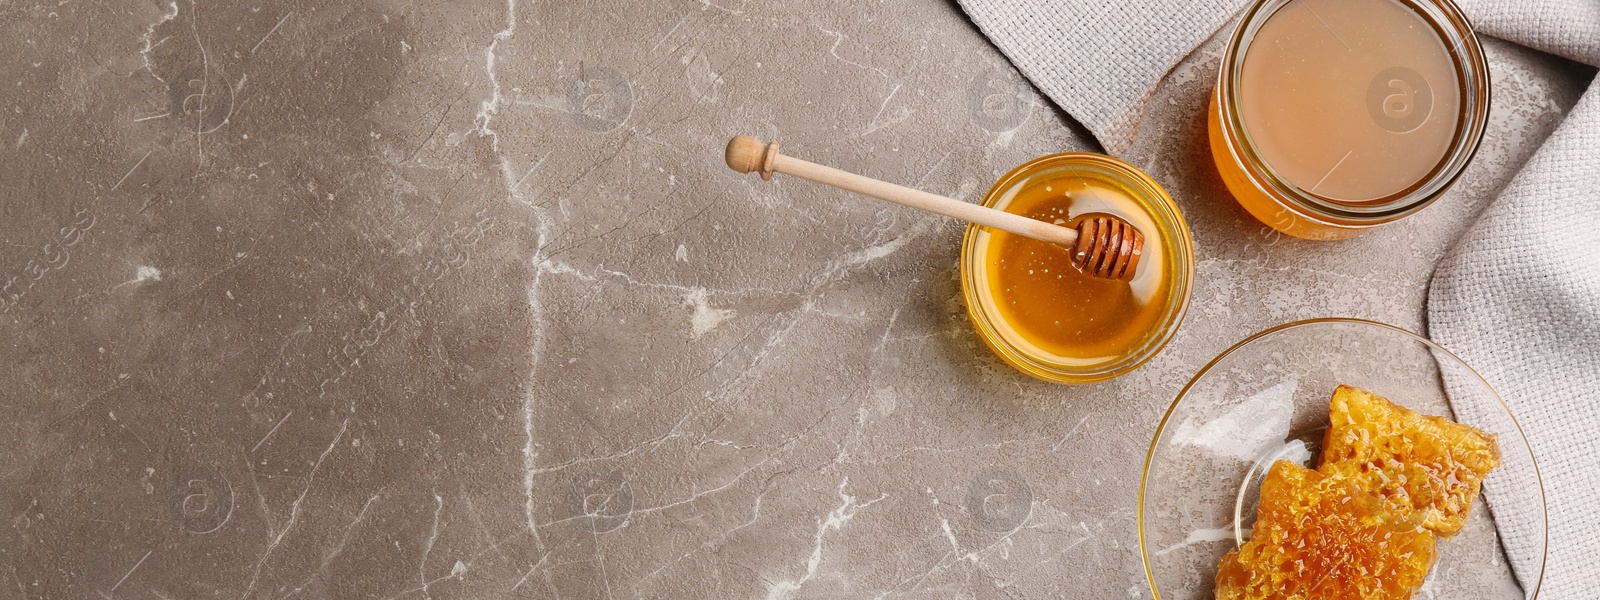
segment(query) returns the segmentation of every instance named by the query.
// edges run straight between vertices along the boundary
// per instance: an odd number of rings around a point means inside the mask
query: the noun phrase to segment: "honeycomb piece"
[[[1363,390],[1341,385],[1334,392],[1330,408],[1330,425],[1325,436],[1319,472],[1343,476],[1387,501],[1391,510],[1404,514],[1416,513],[1424,526],[1442,536],[1451,538],[1462,529],[1485,475],[1500,463],[1500,455],[1494,435],[1439,417],[1421,415]]]
[[[1328,476],[1287,461],[1277,461],[1262,482],[1258,516],[1249,541],[1220,560],[1215,589],[1217,600],[1299,599],[1304,600],[1381,600],[1409,598],[1422,584],[1436,558],[1434,534],[1385,509],[1383,503],[1340,476]]]

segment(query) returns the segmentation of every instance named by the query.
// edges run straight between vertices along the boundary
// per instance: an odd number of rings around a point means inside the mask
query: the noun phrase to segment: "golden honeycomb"
[[[1343,477],[1387,501],[1389,509],[1400,514],[1415,514],[1424,526],[1447,538],[1461,531],[1485,475],[1499,464],[1500,454],[1494,437],[1474,428],[1439,417],[1421,415],[1363,390],[1341,385],[1334,393],[1330,407],[1330,423],[1324,441],[1319,472]]]
[[[1411,520],[1386,509],[1384,503],[1362,491],[1356,483],[1339,476],[1320,473],[1286,461],[1277,461],[1261,484],[1260,504],[1251,539],[1240,548],[1224,556],[1219,565],[1215,588],[1217,600],[1257,600],[1293,598],[1307,600],[1380,600],[1409,598],[1422,584],[1436,557],[1434,535]]]

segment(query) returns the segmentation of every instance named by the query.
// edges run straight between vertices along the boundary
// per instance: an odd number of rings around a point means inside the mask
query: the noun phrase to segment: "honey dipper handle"
[[[779,154],[776,143],[764,145],[751,136],[736,136],[729,143],[725,157],[729,167],[742,173],[760,172],[764,179],[770,179],[772,172],[781,172],[845,190],[1032,238],[1070,248],[1075,246],[1079,236],[1076,230],[987,207],[913,189]]]

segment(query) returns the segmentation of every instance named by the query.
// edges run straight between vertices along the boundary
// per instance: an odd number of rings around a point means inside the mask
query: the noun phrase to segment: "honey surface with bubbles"
[[[994,229],[987,245],[988,284],[1002,317],[1022,338],[1051,354],[1077,359],[1102,360],[1120,356],[1141,343],[1154,331],[1165,307],[1162,302],[1141,299],[1129,281],[1095,278],[1072,265],[1070,249]],[[1107,213],[1128,220],[1129,214],[1142,211],[1127,192],[1110,182],[1086,176],[1040,177],[1022,187],[1004,210],[1074,229],[1083,219]],[[1137,277],[1160,279],[1151,298],[1166,298],[1170,283],[1156,271],[1162,267],[1148,252],[1137,268],[1149,272]],[[1161,243],[1154,231],[1144,233],[1147,247]]]

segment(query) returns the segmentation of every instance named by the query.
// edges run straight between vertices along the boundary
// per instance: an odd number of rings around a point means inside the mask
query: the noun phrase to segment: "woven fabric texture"
[[[1600,599],[1600,515],[1600,340],[1600,81],[1596,82],[1463,239],[1439,264],[1430,289],[1428,315],[1430,336],[1474,366],[1508,402],[1533,446],[1545,487],[1550,525],[1541,600]],[[1466,0],[1462,7],[1482,32],[1600,67],[1600,0],[1544,0],[1540,1]],[[1485,495],[1495,513],[1537,511],[1520,491],[1485,487]],[[1502,540],[1513,558],[1541,543],[1531,532],[1501,527]],[[1519,579],[1526,583],[1537,575],[1526,561],[1512,560]]]

